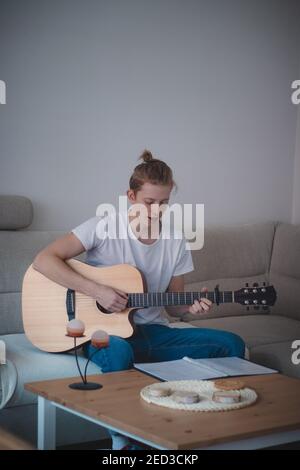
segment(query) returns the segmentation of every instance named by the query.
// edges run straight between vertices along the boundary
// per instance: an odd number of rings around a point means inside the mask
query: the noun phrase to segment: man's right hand
[[[125,309],[128,301],[128,295],[122,291],[118,289],[102,285],[97,285],[93,296],[98,303],[107,310],[111,312],[119,312]]]

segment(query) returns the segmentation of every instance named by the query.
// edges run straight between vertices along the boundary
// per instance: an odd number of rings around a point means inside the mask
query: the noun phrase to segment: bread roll
[[[163,388],[155,387],[157,388],[152,387],[154,388],[150,388],[148,392],[150,396],[155,397],[165,397],[170,395],[171,393],[171,389],[167,388]]]
[[[225,404],[230,404],[237,403],[240,401],[241,397],[240,392],[236,390],[232,390],[234,391],[217,391],[213,393],[213,395],[212,400],[215,402]]]
[[[229,391],[232,390],[239,390],[245,388],[245,384],[242,380],[224,379],[220,379],[215,381],[214,382],[214,386],[219,390]]]
[[[200,401],[200,398],[198,394],[194,392],[184,391],[177,391],[172,394],[172,399],[178,403],[187,404],[191,404],[196,403]]]

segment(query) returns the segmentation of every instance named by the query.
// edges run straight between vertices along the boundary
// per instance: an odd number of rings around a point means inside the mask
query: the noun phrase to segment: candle
[[[94,332],[91,338],[91,344],[96,348],[101,348],[108,347],[109,343],[109,336],[105,331],[101,330],[98,330]]]
[[[82,337],[84,333],[85,329],[85,325],[81,320],[77,319],[73,319],[67,323],[67,334],[72,337]]]

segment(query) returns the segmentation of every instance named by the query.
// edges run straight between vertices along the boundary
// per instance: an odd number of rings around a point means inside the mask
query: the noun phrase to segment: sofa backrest
[[[23,277],[28,267],[32,262],[36,254],[49,243],[63,233],[61,232],[49,232],[33,231],[25,230],[32,224],[33,212],[32,204],[29,199],[21,196],[0,196],[0,335],[6,334],[23,332],[23,328],[21,310],[21,294]]]
[[[38,252],[63,233],[60,232],[22,231],[0,231],[0,334],[18,333],[23,332],[23,328],[21,310],[21,299],[22,283],[25,272]]]
[[[270,282],[275,285],[278,293],[277,301],[272,311],[274,314],[286,316],[300,320],[300,225],[280,224],[277,228],[275,235],[270,270]]]
[[[186,291],[200,291],[201,287],[206,286],[212,291],[218,283],[220,290],[237,290],[244,287],[247,282],[251,288],[255,282],[260,285],[264,282],[268,283],[268,274],[271,260],[272,248],[276,223],[272,222],[248,224],[233,226],[207,227],[204,236],[204,246],[202,250],[192,252],[195,270],[185,276],[186,286]],[[195,316],[191,314],[185,314],[182,319],[187,321],[199,318],[207,318],[251,314],[258,314],[257,310],[252,307],[248,311],[245,306],[238,304],[225,304],[216,306],[208,313]],[[268,313],[268,311],[259,310],[263,313]]]

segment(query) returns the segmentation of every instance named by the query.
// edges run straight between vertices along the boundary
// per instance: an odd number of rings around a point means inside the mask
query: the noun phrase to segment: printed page
[[[134,364],[135,368],[141,371],[165,381],[180,380],[204,380],[209,379],[216,378],[220,376],[217,372],[212,370],[205,367],[203,368],[196,363],[194,364],[183,359],[180,360],[151,363],[138,363]]]
[[[231,376],[250,375],[269,374],[279,372],[277,371],[260,365],[241,358],[235,357],[212,358],[204,359],[193,359],[186,357],[182,359],[191,364],[198,364],[202,371],[204,367],[214,372],[220,374],[220,376]]]

